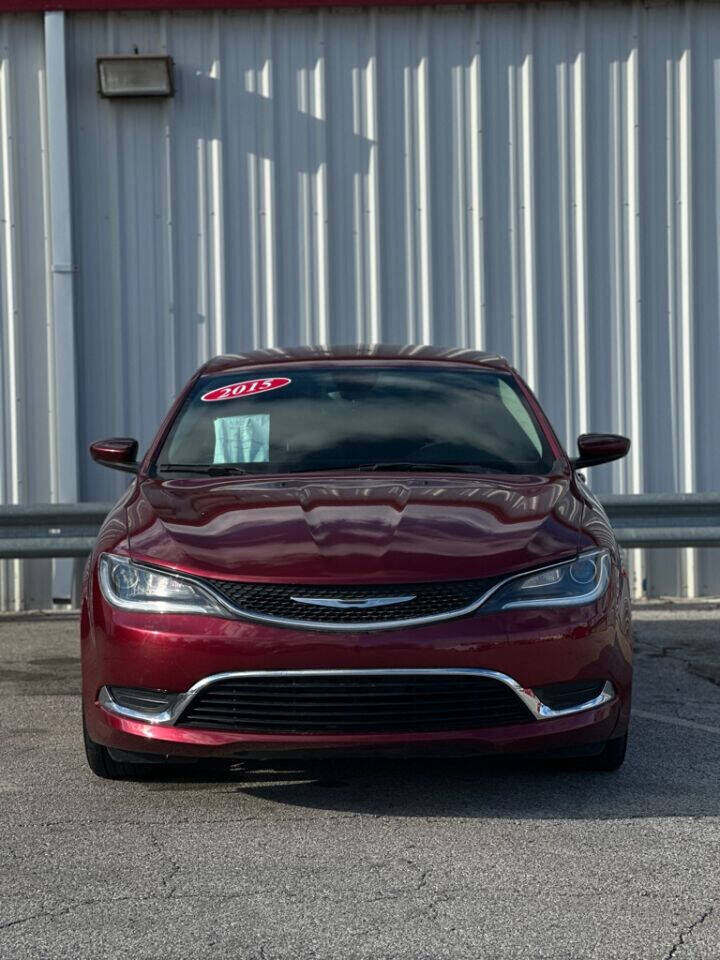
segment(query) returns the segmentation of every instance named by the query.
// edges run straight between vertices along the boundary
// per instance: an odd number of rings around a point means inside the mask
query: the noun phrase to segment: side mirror
[[[89,448],[92,459],[101,465],[129,473],[137,473],[139,466],[137,462],[138,441],[132,438],[112,438],[93,442]]]
[[[571,460],[572,469],[579,469],[609,462],[622,458],[627,454],[630,448],[630,439],[619,435],[611,434],[583,434],[578,439],[578,446],[579,456]]]

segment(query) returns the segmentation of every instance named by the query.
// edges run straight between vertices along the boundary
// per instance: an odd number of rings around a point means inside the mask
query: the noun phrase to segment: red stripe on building
[[[47,11],[92,11],[96,12],[117,11],[220,10],[327,7],[389,7],[456,5],[466,6],[476,4],[503,3],[543,3],[551,0],[467,0],[462,5],[455,0],[360,0],[0,0],[0,13],[42,12]]]

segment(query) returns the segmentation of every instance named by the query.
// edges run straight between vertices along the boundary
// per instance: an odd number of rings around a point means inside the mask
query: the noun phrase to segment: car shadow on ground
[[[329,759],[325,761],[239,764],[234,769],[205,772],[169,768],[144,785],[148,791],[209,790],[306,810],[352,815],[430,817],[617,819],[652,817],[720,817],[720,713],[717,689],[718,647],[714,632],[688,612],[683,620],[645,622],[641,617],[636,625],[635,715],[632,720],[628,753],[624,766],[616,773],[596,773],[565,763],[516,758],[417,759]]]
[[[604,819],[663,816],[697,817],[720,815],[720,735],[657,724],[644,718],[633,722],[632,742],[625,765],[616,773],[599,773],[581,769],[568,762],[496,758],[448,759],[333,759],[302,762],[243,763],[227,769],[168,768],[149,774],[140,788],[153,792],[207,790],[270,803],[335,814],[416,817],[468,817]]]

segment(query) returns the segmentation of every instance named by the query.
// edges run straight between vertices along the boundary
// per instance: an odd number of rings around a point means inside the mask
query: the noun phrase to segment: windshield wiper
[[[241,474],[247,473],[247,471],[239,467],[232,465],[214,464],[206,465],[160,464],[157,469],[163,472],[174,472],[191,473],[210,476],[221,476]]]
[[[379,471],[386,470],[391,471],[395,470],[449,472],[447,471],[464,472],[478,472],[489,468],[472,464],[452,463],[398,462],[381,462],[361,465],[357,467],[358,470]]]

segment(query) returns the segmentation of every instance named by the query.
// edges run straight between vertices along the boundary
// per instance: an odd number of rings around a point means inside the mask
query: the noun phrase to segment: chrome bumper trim
[[[569,708],[555,710],[543,703],[530,688],[524,688],[513,678],[503,673],[491,670],[468,668],[396,668],[390,669],[359,669],[263,671],[237,671],[221,673],[205,677],[193,685],[188,691],[178,694],[171,709],[159,714],[151,714],[121,706],[113,698],[107,686],[102,687],[98,696],[98,704],[110,713],[149,724],[170,726],[174,725],[197,694],[206,687],[220,681],[239,678],[264,677],[332,676],[403,676],[442,675],[475,676],[493,679],[507,685],[525,705],[537,720],[554,719],[594,709],[612,700],[616,694],[612,683],[608,680],[598,696],[588,701]]]

